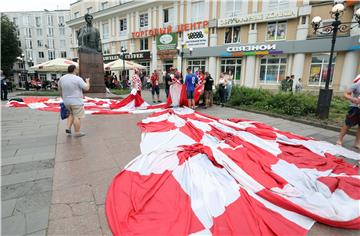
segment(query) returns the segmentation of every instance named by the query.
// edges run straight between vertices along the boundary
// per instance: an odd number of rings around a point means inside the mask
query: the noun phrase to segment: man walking
[[[338,145],[342,145],[343,143],[343,139],[348,130],[352,127],[358,125],[355,142],[354,145],[355,148],[360,149],[360,74],[357,76],[348,90],[344,92],[344,97],[348,100],[350,101],[350,106],[347,114],[345,120],[345,125],[341,128],[340,132],[339,137],[336,143]]]
[[[0,70],[0,74],[1,86],[1,100],[4,101],[8,100],[7,96],[8,94],[8,87],[5,76],[4,77],[3,72],[4,71]]]
[[[161,100],[160,102],[160,95],[159,97],[160,92],[159,83],[159,78],[158,74],[156,70],[155,69],[151,77],[151,81],[152,95],[153,103],[157,102],[155,100],[155,92],[157,95],[157,100],[160,104]]]
[[[194,94],[195,88],[198,83],[199,79],[198,78],[195,74],[191,73],[191,67],[188,67],[187,70],[188,75],[187,73],[185,80],[186,88],[188,103],[188,107],[194,109],[195,109],[195,105]]]
[[[61,96],[66,107],[70,112],[70,114],[67,120],[67,124],[68,128],[66,130],[66,134],[71,134],[71,127],[74,126],[75,133],[74,136],[79,137],[86,135],[80,131],[81,125],[80,119],[85,118],[85,113],[83,105],[83,90],[87,92],[90,88],[90,78],[86,78],[86,84],[81,77],[77,76],[78,70],[75,65],[70,65],[68,68],[68,74],[61,77],[58,83],[58,87]]]

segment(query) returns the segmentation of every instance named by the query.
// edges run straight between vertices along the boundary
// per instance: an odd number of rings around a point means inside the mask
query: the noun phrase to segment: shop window
[[[233,76],[234,81],[240,81],[241,75],[241,64],[242,60],[238,58],[228,58],[226,59],[222,59],[221,62],[221,72],[224,73],[228,73],[230,72],[234,77]]]
[[[280,82],[281,80],[285,79],[285,73],[287,60],[286,58],[268,57],[266,58],[262,58],[261,60],[260,73],[260,82],[263,83],[276,84]]]
[[[144,76],[149,76],[150,74],[150,61],[138,61],[137,63],[146,67],[147,68],[143,70]]]
[[[312,54],[312,59],[310,71],[309,85],[318,86],[324,85],[326,83],[327,75],[329,60],[329,53],[321,53],[317,54]],[[336,55],[337,54],[334,54],[332,63],[330,81],[329,85],[330,84],[332,83],[334,67],[335,67]]]
[[[109,24],[107,23],[103,23],[102,25],[103,33],[102,31],[103,37],[103,39],[108,39],[109,37]]]
[[[188,61],[188,65],[191,69],[193,73],[197,72],[200,68],[204,73],[206,70],[205,71],[206,67],[206,61],[202,59],[197,59],[199,60],[190,60]]]
[[[146,13],[144,14],[139,15],[140,28],[145,27],[149,26],[148,25],[148,14]]]
[[[41,81],[46,81],[47,79],[47,78],[46,74],[39,74],[39,77]]]
[[[287,23],[286,21],[284,22],[274,22],[268,23],[267,28],[267,33],[266,40],[272,41],[275,40],[284,40],[286,39],[287,27]]]
[[[236,43],[240,42],[240,27],[238,26],[239,27],[234,27],[226,28],[225,35],[225,41],[224,39],[225,44],[230,43]]]
[[[141,51],[146,50],[148,50],[148,38],[141,38],[140,41],[140,49]]]

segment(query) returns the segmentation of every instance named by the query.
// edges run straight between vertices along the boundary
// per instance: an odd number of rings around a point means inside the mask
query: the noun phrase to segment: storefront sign
[[[172,33],[170,34],[165,34],[160,36],[160,35],[156,37],[157,50],[159,51],[170,50],[175,50],[177,46],[178,36],[177,38],[177,33]]]
[[[150,58],[150,52],[134,52],[136,53],[126,54],[125,55],[125,60],[149,60]],[[121,58],[119,54],[111,54],[109,55],[104,55],[103,57],[103,61],[108,62],[113,61]]]
[[[220,19],[218,21],[218,27],[221,27],[237,25],[248,24],[262,22],[272,21],[276,20],[276,21],[288,19],[295,18],[298,16],[298,8],[293,8],[295,9],[289,9],[277,11],[272,11],[264,13],[256,13],[239,16]]]
[[[177,53],[177,50],[166,50],[162,51],[158,51],[157,54],[159,58],[159,59],[163,60],[170,59],[174,59],[172,58],[176,57]]]
[[[188,23],[184,24],[180,24],[175,27],[170,26],[163,28],[154,28],[147,30],[135,32],[131,32],[132,39],[133,38],[139,38],[144,37],[161,35],[165,34],[169,34],[175,32],[180,32],[205,28],[208,26],[208,21],[202,21],[200,22]]]
[[[241,46],[227,47],[226,51],[229,52],[241,52],[258,51],[263,51],[272,50],[276,50],[276,44],[264,44],[260,45],[255,45]]]
[[[136,53],[126,54],[125,55],[125,60],[150,60],[150,52],[134,52]]]
[[[204,28],[206,29],[203,29],[191,31],[184,33],[184,43],[186,44],[187,48],[191,48],[206,47],[208,46],[208,28]]]

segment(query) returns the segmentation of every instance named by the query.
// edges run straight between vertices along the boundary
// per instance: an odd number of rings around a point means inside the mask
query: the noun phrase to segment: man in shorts
[[[161,101],[160,100],[160,94],[159,96],[160,92],[159,83],[159,78],[158,74],[156,70],[155,69],[151,77],[151,88],[153,103],[156,103],[155,96],[155,92],[157,95],[157,100],[160,104]]]
[[[345,120],[345,125],[341,128],[340,132],[339,137],[336,143],[338,145],[342,145],[343,143],[343,139],[348,130],[349,129],[354,126],[358,125],[355,142],[354,145],[355,148],[360,149],[360,74],[354,79],[353,83],[347,91],[345,91],[344,96],[346,99],[350,101],[350,106],[347,114]]]
[[[70,135],[71,133],[71,127],[74,126],[74,130],[75,132],[74,137],[80,137],[86,135],[80,131],[81,124],[80,119],[84,118],[85,114],[83,102],[83,90],[87,92],[90,88],[90,78],[86,78],[86,84],[81,77],[77,76],[78,70],[75,65],[70,65],[68,68],[68,74],[61,77],[58,83],[58,87],[61,96],[66,107],[70,112],[70,114],[67,120],[67,124],[68,128],[66,129],[66,133]]]
[[[185,82],[187,95],[188,103],[189,108],[195,109],[195,105],[194,94],[195,88],[198,83],[199,79],[198,78],[195,74],[191,73],[191,68],[189,67],[187,68],[187,72],[188,74],[186,75]]]

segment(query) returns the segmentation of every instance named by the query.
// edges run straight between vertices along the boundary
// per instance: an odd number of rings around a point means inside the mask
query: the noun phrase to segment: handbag
[[[60,103],[60,111],[61,119],[63,120],[68,118],[70,114],[70,112],[66,107],[64,103],[62,103],[64,102]]]

